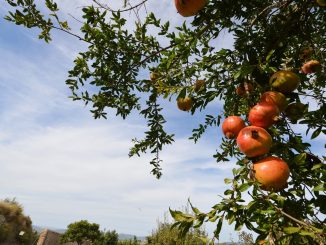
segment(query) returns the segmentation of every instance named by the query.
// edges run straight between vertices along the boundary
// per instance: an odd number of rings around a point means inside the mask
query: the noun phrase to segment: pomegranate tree
[[[82,8],[74,1],[70,1],[81,23],[71,25],[64,18],[71,10],[62,11],[64,1],[4,0],[0,13],[8,12],[5,19],[18,25],[36,29],[40,39],[50,42],[54,29],[70,36],[69,43],[76,57],[66,63],[73,66],[68,72],[66,82],[73,100],[81,101],[88,105],[95,119],[119,116],[125,120],[129,115],[142,117],[146,127],[143,138],[134,140],[129,156],[138,156],[145,153],[151,154],[151,171],[158,179],[162,175],[161,152],[166,145],[173,144],[176,134],[167,131],[180,122],[185,127],[200,122],[190,136],[195,142],[212,127],[220,127],[223,115],[237,115],[252,125],[240,129],[242,123],[226,122],[225,137],[212,136],[217,145],[213,161],[225,166],[229,161],[236,162],[231,179],[226,179],[227,188],[224,193],[214,193],[220,197],[217,203],[210,204],[213,208],[206,213],[192,206],[193,214],[185,214],[180,211],[170,211],[176,221],[174,225],[184,234],[191,228],[200,226],[205,222],[215,222],[214,237],[210,240],[203,238],[206,244],[216,244],[223,225],[226,221],[239,231],[243,226],[258,235],[255,244],[264,241],[269,244],[325,244],[326,238],[325,180],[326,176],[325,153],[323,137],[326,132],[325,105],[326,58],[325,39],[326,33],[324,0],[268,1],[264,0],[246,1],[217,0],[117,1],[85,1]],[[169,116],[168,102],[175,101],[176,97],[179,109],[192,112],[186,117],[193,122],[184,122],[183,114],[179,112],[180,120],[174,120],[166,127]],[[13,39],[18,32],[4,32],[0,43]],[[205,80],[205,84],[199,88],[193,83],[199,78]],[[253,166],[255,181],[247,177]],[[284,95],[290,104],[285,110]],[[4,60],[10,45],[5,45]],[[246,193],[250,196],[248,202],[243,202]],[[2,79],[6,84],[2,88],[14,84]],[[44,46],[37,42],[33,49]],[[10,60],[20,54],[15,51]],[[148,77],[151,71],[159,74]],[[7,62],[6,67],[16,62]],[[38,66],[36,59],[32,66]],[[76,45],[81,40],[84,45]],[[292,178],[287,178],[290,170]],[[0,74],[11,75],[5,71]],[[46,69],[41,63],[39,68]],[[228,140],[234,136],[236,140]],[[294,125],[299,120],[300,125]]]

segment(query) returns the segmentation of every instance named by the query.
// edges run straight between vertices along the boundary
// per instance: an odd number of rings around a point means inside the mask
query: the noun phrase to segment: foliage
[[[24,215],[23,207],[14,199],[10,200],[9,198],[4,200],[0,200],[0,243],[3,244],[19,242],[20,244],[24,244],[28,245],[33,243],[35,239],[35,233],[32,228],[32,222],[30,217]]]
[[[61,243],[71,242],[75,242],[79,245],[83,243],[83,241],[88,241],[95,242],[101,239],[101,233],[99,229],[99,225],[95,223],[90,223],[86,220],[83,220],[69,224],[66,231],[60,238]]]
[[[145,244],[148,245],[203,245],[207,244],[202,240],[205,239],[206,235],[205,231],[202,229],[197,229],[195,230],[191,229],[186,235],[180,234],[180,231],[174,227],[172,223],[166,221],[164,222],[159,222],[158,225],[157,229],[153,231],[151,235],[146,238],[147,240]]]
[[[250,245],[254,244],[254,242],[252,234],[247,233],[243,231],[239,233],[239,243],[243,244],[244,245]]]
[[[118,243],[119,237],[118,233],[114,230],[112,231],[105,231],[101,233],[101,239],[100,244],[103,245],[117,245]]]
[[[130,156],[139,155],[148,151],[153,154],[153,175],[161,176],[161,160],[159,154],[164,145],[173,143],[173,135],[165,131],[161,101],[191,96],[193,101],[191,113],[195,114],[217,100],[224,101],[224,111],[217,116],[207,115],[206,122],[193,131],[192,139],[197,142],[209,126],[220,126],[220,120],[229,115],[240,115],[248,122],[247,115],[251,107],[257,103],[261,94],[271,89],[269,79],[277,70],[291,70],[298,74],[301,81],[297,90],[286,95],[289,102],[306,104],[296,115],[289,118],[283,112],[280,120],[268,130],[273,139],[271,154],[281,158],[288,163],[291,173],[287,188],[279,192],[264,192],[257,182],[248,177],[252,163],[259,159],[246,158],[238,149],[234,140],[223,139],[214,157],[218,163],[236,159],[238,167],[233,170],[234,179],[226,179],[225,183],[230,185],[219,202],[208,212],[202,212],[193,206],[194,215],[189,215],[180,211],[170,210],[176,224],[183,233],[206,222],[217,223],[213,239],[218,239],[224,221],[234,225],[237,231],[244,225],[258,234],[257,241],[266,240],[271,244],[325,244],[325,221],[326,179],[325,157],[312,149],[310,141],[320,142],[325,133],[326,112],[325,93],[326,18],[325,9],[312,0],[254,0],[250,1],[228,0],[210,0],[202,11],[179,26],[171,27],[169,21],[158,18],[150,11],[144,19],[138,18],[133,27],[127,14],[142,12],[149,0],[145,0],[135,5],[129,0],[124,0],[124,5],[118,12],[98,0],[93,0],[91,4],[82,8],[82,25],[79,33],[70,29],[66,21],[60,19],[58,5],[52,0],[45,0],[47,11],[41,12],[33,0],[5,0],[13,8],[5,19],[28,28],[37,28],[41,31],[39,38],[50,41],[52,29],[60,30],[88,44],[88,49],[75,57],[74,66],[69,72],[66,83],[72,91],[72,100],[81,100],[92,106],[91,111],[95,118],[106,118],[108,112],[115,111],[116,115],[125,118],[133,111],[138,111],[147,121],[148,128],[143,139],[134,139],[135,146],[130,150]],[[313,59],[321,62],[321,69],[312,74],[303,74],[300,69],[304,62]],[[234,40],[234,49],[219,48],[218,42],[221,31],[228,31]],[[237,96],[235,88],[248,81],[254,86],[253,91],[248,96]],[[195,91],[192,82],[205,76],[205,88]],[[141,77],[139,72],[158,73],[158,78],[154,81]],[[244,200],[244,193],[252,197],[249,202]]]
[[[111,230],[107,231],[100,231],[100,233],[99,237],[95,240],[94,244],[97,245],[118,245],[119,236],[117,232],[114,230],[110,231]]]
[[[134,236],[133,239],[125,240],[120,240],[118,241],[118,245],[140,245],[141,243],[139,240],[138,241],[136,236]]]

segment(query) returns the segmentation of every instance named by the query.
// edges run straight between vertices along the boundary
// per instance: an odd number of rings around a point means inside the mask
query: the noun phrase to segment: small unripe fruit
[[[179,98],[177,101],[177,105],[180,110],[184,111],[188,111],[192,108],[193,102],[192,98],[190,97],[186,97],[184,98]]]
[[[236,94],[242,97],[244,97],[248,95],[253,91],[254,87],[252,83],[250,82],[244,82],[243,84],[239,85],[236,89]]]
[[[201,90],[205,87],[205,80],[197,80],[194,85],[193,88],[195,92],[199,92]]]
[[[309,58],[310,58],[313,53],[313,49],[309,48],[305,48],[307,49],[302,50],[299,56],[300,59],[305,60]]]
[[[159,76],[160,75],[156,72],[151,72],[150,75],[150,79],[153,81],[157,80]]]

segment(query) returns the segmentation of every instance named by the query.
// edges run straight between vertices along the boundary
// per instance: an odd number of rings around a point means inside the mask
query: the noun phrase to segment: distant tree
[[[70,242],[77,242],[78,245],[80,245],[85,241],[90,241],[94,243],[102,238],[101,237],[101,233],[99,229],[99,225],[95,223],[90,223],[86,220],[82,220],[77,222],[69,224],[67,228],[68,228],[66,232],[61,236],[61,243]]]
[[[112,231],[108,230],[110,231],[105,231],[101,232],[101,238],[98,244],[101,245],[118,245],[119,236],[117,232],[114,230]]]
[[[253,245],[254,243],[254,242],[252,234],[244,232],[245,231],[243,231],[239,233],[239,243],[243,244],[244,245]]]
[[[23,245],[27,245],[32,244],[35,239],[35,233],[32,228],[32,222],[29,216],[25,216],[22,205],[18,203],[15,199],[6,199],[4,200],[0,200],[0,244],[18,243]]]

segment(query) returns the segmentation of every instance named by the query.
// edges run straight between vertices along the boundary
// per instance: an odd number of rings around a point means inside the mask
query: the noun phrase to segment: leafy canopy
[[[101,237],[101,233],[99,229],[99,225],[95,223],[90,223],[86,220],[80,220],[82,221],[75,222],[68,225],[66,232],[62,235],[61,234],[60,240],[62,243],[71,242],[77,242],[77,244],[81,244],[85,241],[89,241],[93,242],[97,241],[102,238]]]
[[[139,155],[148,151],[153,155],[152,163],[154,176],[161,177],[161,160],[159,154],[164,145],[172,144],[174,135],[165,131],[161,100],[168,100],[174,103],[174,99],[190,96],[193,102],[191,110],[192,115],[205,110],[208,104],[220,100],[224,102],[223,112],[218,115],[207,115],[206,120],[195,129],[190,139],[197,142],[208,127],[219,126],[222,119],[230,115],[241,115],[247,122],[247,115],[251,107],[257,103],[262,93],[271,89],[269,79],[273,73],[279,70],[293,70],[301,79],[298,89],[286,95],[289,103],[302,103],[301,109],[290,116],[282,113],[279,121],[268,130],[273,139],[271,154],[280,157],[288,163],[291,173],[287,188],[279,192],[265,192],[257,182],[248,177],[254,159],[248,159],[240,152],[234,140],[223,139],[214,157],[218,163],[236,159],[238,168],[233,170],[234,179],[224,180],[230,187],[207,214],[193,207],[194,215],[172,210],[171,214],[176,221],[175,225],[185,232],[192,227],[199,227],[205,222],[216,222],[214,239],[218,239],[224,219],[239,231],[243,225],[258,234],[257,241],[284,244],[322,244],[325,240],[325,156],[312,150],[312,141],[320,142],[325,132],[325,91],[326,19],[325,8],[312,0],[254,0],[250,1],[228,0],[210,0],[203,10],[179,26],[171,26],[167,17],[178,13],[168,13],[166,18],[160,19],[150,12],[151,0],[137,1],[124,0],[120,10],[113,10],[107,1],[94,0],[82,8],[82,23],[79,31],[70,29],[68,22],[61,19],[58,4],[51,0],[40,3],[32,0],[5,0],[12,7],[6,20],[31,28],[38,28],[41,32],[39,37],[47,42],[51,41],[51,30],[57,29],[75,37],[88,45],[87,50],[79,53],[74,62],[74,67],[69,71],[66,83],[71,90],[73,100],[81,100],[92,107],[94,118],[106,118],[108,112],[115,112],[116,116],[126,118],[132,111],[136,111],[147,120],[148,129],[143,139],[134,139],[134,146],[130,151],[129,156]],[[321,69],[307,76],[300,71],[301,65],[310,59],[321,61]],[[220,49],[217,44],[220,33],[227,31],[234,39],[234,49]],[[238,96],[235,89],[246,82],[252,83],[254,89],[249,96]],[[198,90],[193,85],[198,78],[205,78],[205,86]],[[155,72],[155,80],[141,76],[142,72]],[[135,23],[130,23],[129,14],[139,17]],[[245,192],[253,198],[247,203],[243,198]],[[142,19],[138,13],[146,11],[147,15]]]

